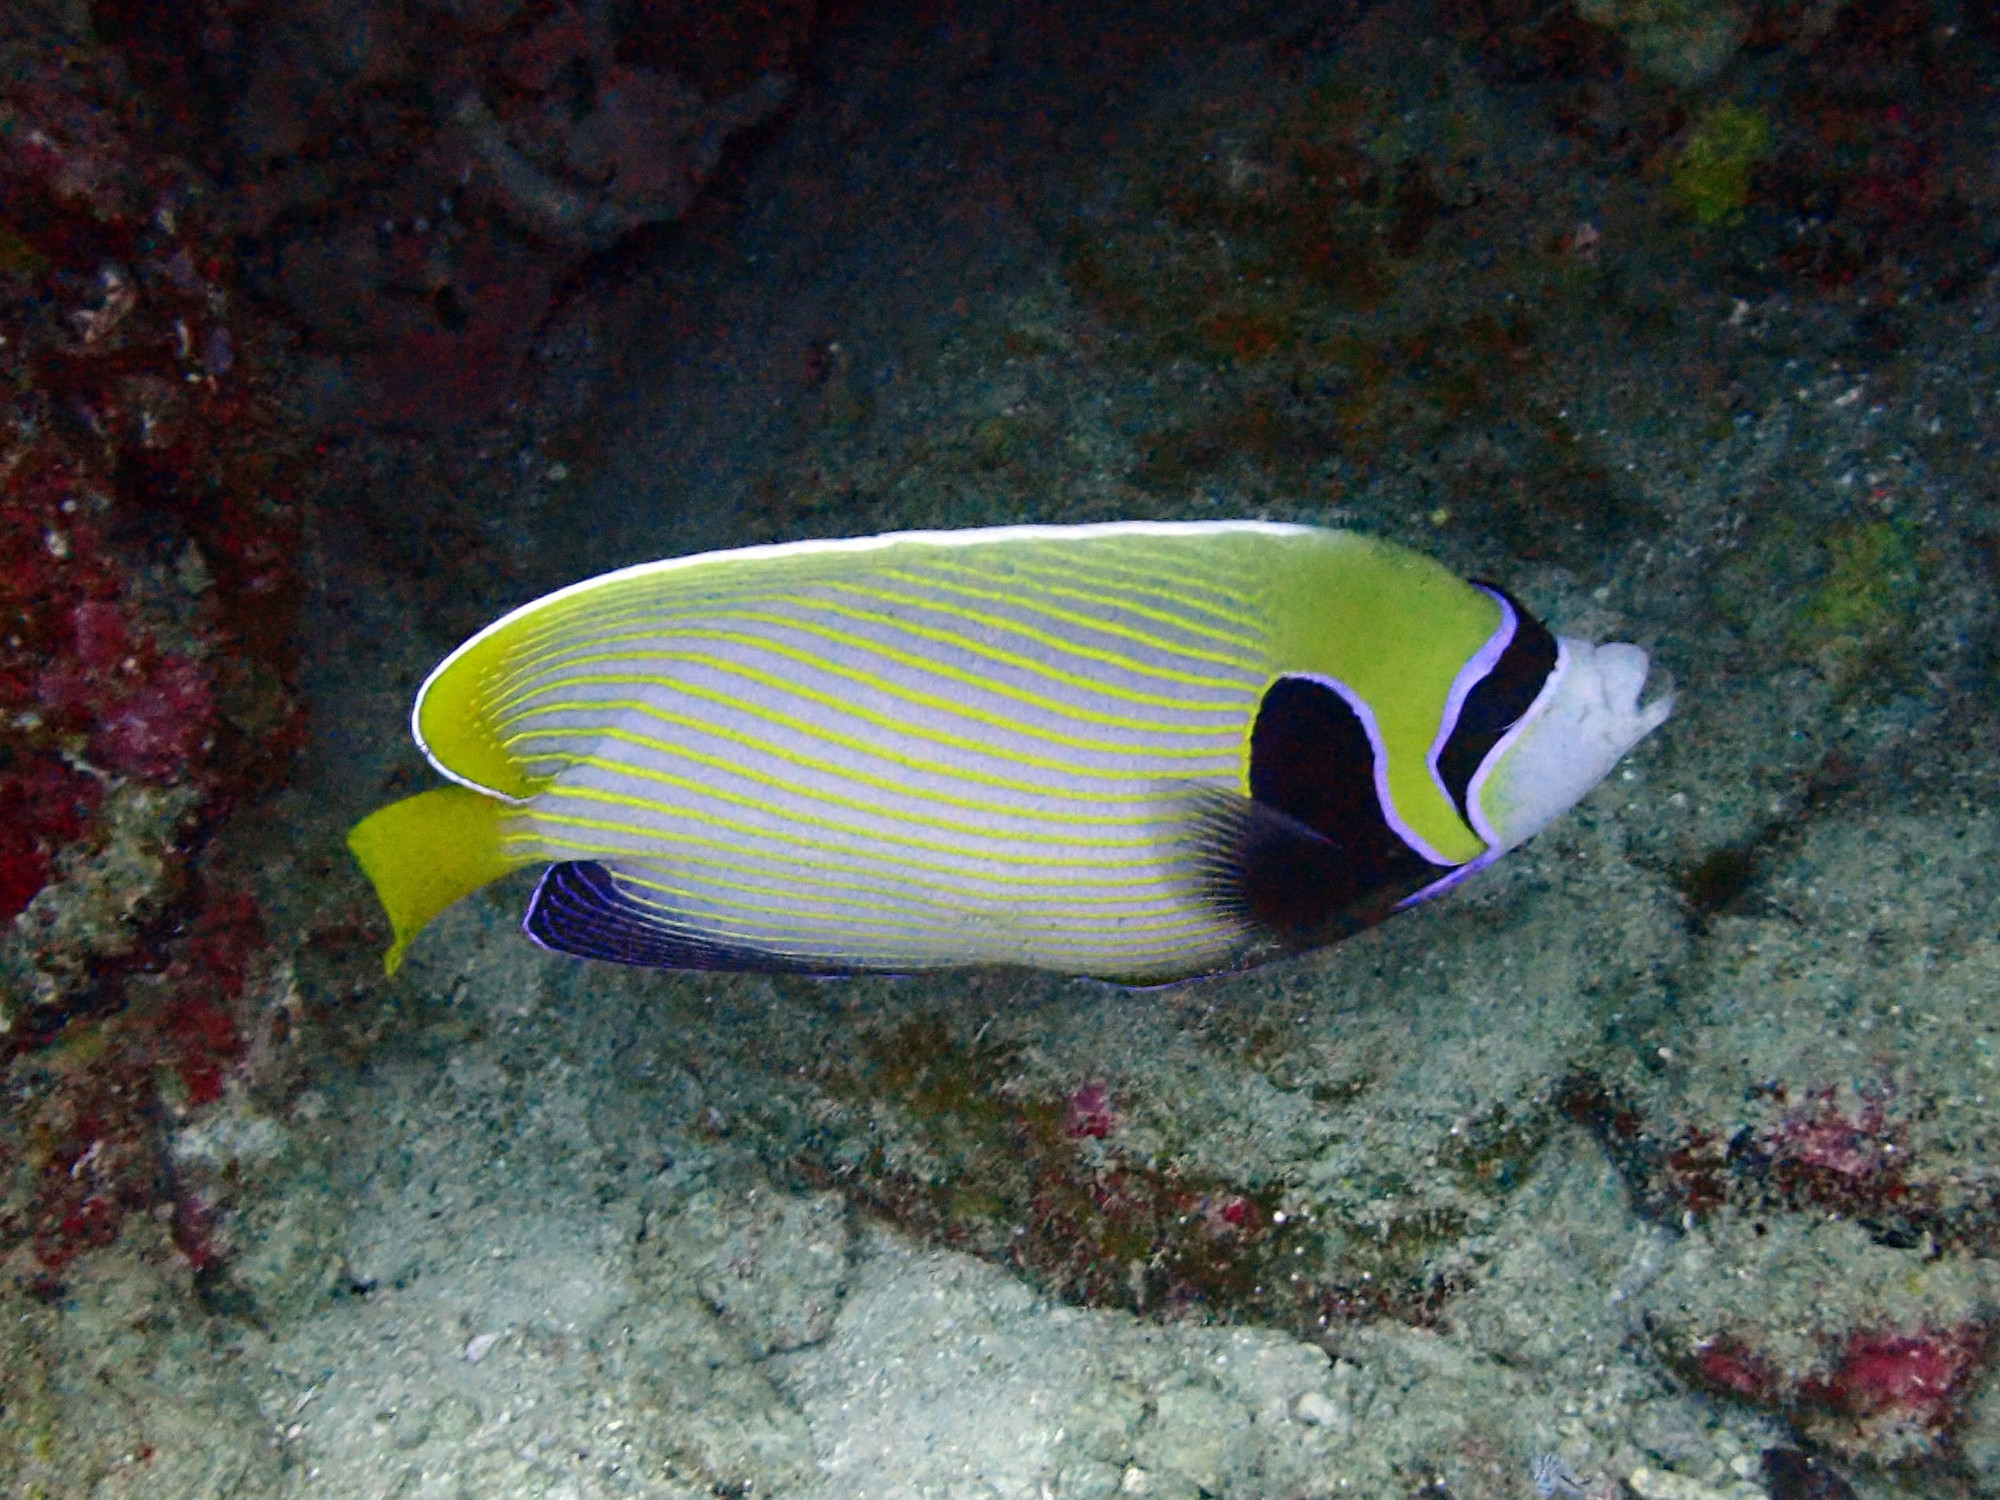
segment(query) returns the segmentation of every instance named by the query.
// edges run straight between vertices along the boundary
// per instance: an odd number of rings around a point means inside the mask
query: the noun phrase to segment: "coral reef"
[[[157,118],[110,55],[63,27],[55,9],[20,18],[7,43],[0,97],[0,341],[6,457],[0,465],[0,918],[0,1037],[9,1058],[0,1154],[0,1261],[25,1283],[50,1292],[79,1252],[112,1243],[133,1211],[160,1209],[178,1251],[199,1275],[214,1262],[205,1238],[214,1213],[178,1192],[159,1124],[219,1101],[258,1022],[253,974],[265,960],[260,913],[205,861],[205,842],[228,812],[284,775],[302,728],[291,682],[301,517],[287,476],[298,455],[273,417],[260,322],[240,305],[212,184],[198,168],[160,148]]]
[[[870,1490],[979,1459],[1032,1494],[1603,1494],[1745,1499],[1930,1493],[2000,1488],[1996,993],[1990,359],[1951,299],[1991,312],[1991,24],[1919,3],[1703,5],[1446,0],[1447,36],[1399,5],[1312,16],[1157,70],[1116,21],[1051,11],[909,35],[882,21],[861,64],[816,61],[784,187],[744,183],[756,211],[709,241],[696,194],[782,104],[811,8],[502,0],[235,0],[173,8],[105,0],[86,36],[10,53],[0,174],[8,465],[0,475],[0,966],[9,1053],[0,1159],[9,1483],[270,1492],[316,1467],[335,1490],[798,1492],[840,1466]],[[1681,717],[1582,809],[1466,889],[1336,951],[1148,995],[1002,972],[827,984],[750,975],[655,976],[562,964],[520,944],[512,895],[461,903],[385,987],[374,912],[337,846],[353,809],[422,784],[399,716],[512,544],[570,569],[613,503],[674,538],[1227,511],[1350,524],[1412,540],[1571,628],[1644,638],[1680,680]],[[320,551],[315,675],[295,674],[301,470],[342,448],[429,454],[446,443],[322,429],[323,452],[283,436],[269,412],[491,432],[550,299],[671,220],[691,295],[661,320],[659,363],[598,375],[634,403],[619,459],[660,494],[506,451],[526,499],[434,572],[368,530],[363,496]],[[284,775],[305,680],[328,695],[331,749],[242,854],[243,803]],[[500,482],[453,497],[455,538],[487,522]],[[690,308],[719,329],[687,359]],[[999,149],[1016,129],[1062,161]]]

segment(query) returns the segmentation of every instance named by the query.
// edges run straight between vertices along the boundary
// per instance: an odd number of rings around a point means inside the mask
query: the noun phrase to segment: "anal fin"
[[[595,860],[557,863],[546,871],[532,895],[522,928],[539,946],[579,957],[651,968],[709,971],[780,973],[835,976],[858,972],[850,966],[771,952],[710,937],[673,922],[669,913],[626,892],[616,872]]]

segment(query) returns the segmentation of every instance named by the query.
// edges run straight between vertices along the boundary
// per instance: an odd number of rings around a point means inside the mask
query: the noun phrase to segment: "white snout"
[[[1534,704],[1486,758],[1469,787],[1469,807],[1476,828],[1497,851],[1519,845],[1581,800],[1635,744],[1666,720],[1673,708],[1671,692],[1641,706],[1649,665],[1646,651],[1629,643],[1599,644],[1559,637],[1557,665]]]

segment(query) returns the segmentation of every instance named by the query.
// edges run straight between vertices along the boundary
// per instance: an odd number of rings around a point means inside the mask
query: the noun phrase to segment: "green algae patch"
[[[1811,664],[1836,693],[1845,694],[1907,683],[1916,646],[1921,606],[1939,562],[1910,522],[1899,519],[1855,519],[1817,528],[1791,516],[1763,517],[1744,549],[1720,563],[1713,573],[1712,605],[1754,652],[1772,666],[1784,662]]]
[[[1763,112],[1723,103],[1708,111],[1698,122],[1672,168],[1671,187],[1677,204],[1704,225],[1718,225],[1738,221],[1749,198],[1752,170],[1771,155],[1770,123]]]
[[[1821,541],[1827,564],[1825,576],[1805,599],[1794,627],[1793,644],[1798,653],[1812,659],[1835,686],[1851,686],[1909,635],[1924,588],[1917,550],[1906,528],[1885,520],[1837,527]]]

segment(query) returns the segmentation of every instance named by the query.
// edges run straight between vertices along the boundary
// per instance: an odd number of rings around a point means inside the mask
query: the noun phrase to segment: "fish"
[[[411,731],[445,784],[388,805],[354,825],[348,843],[390,918],[389,974],[436,915],[509,871],[542,865],[522,926],[540,947],[589,959],[666,969],[843,975],[1009,964],[1144,986],[1237,969],[1325,946],[1452,888],[1563,815],[1672,712],[1670,692],[1642,703],[1650,664],[1643,648],[1556,636],[1499,586],[1463,580],[1426,555],[1358,532],[1247,520],[1031,525],[769,544],[641,563],[561,588],[500,617],[443,658],[416,695]]]

